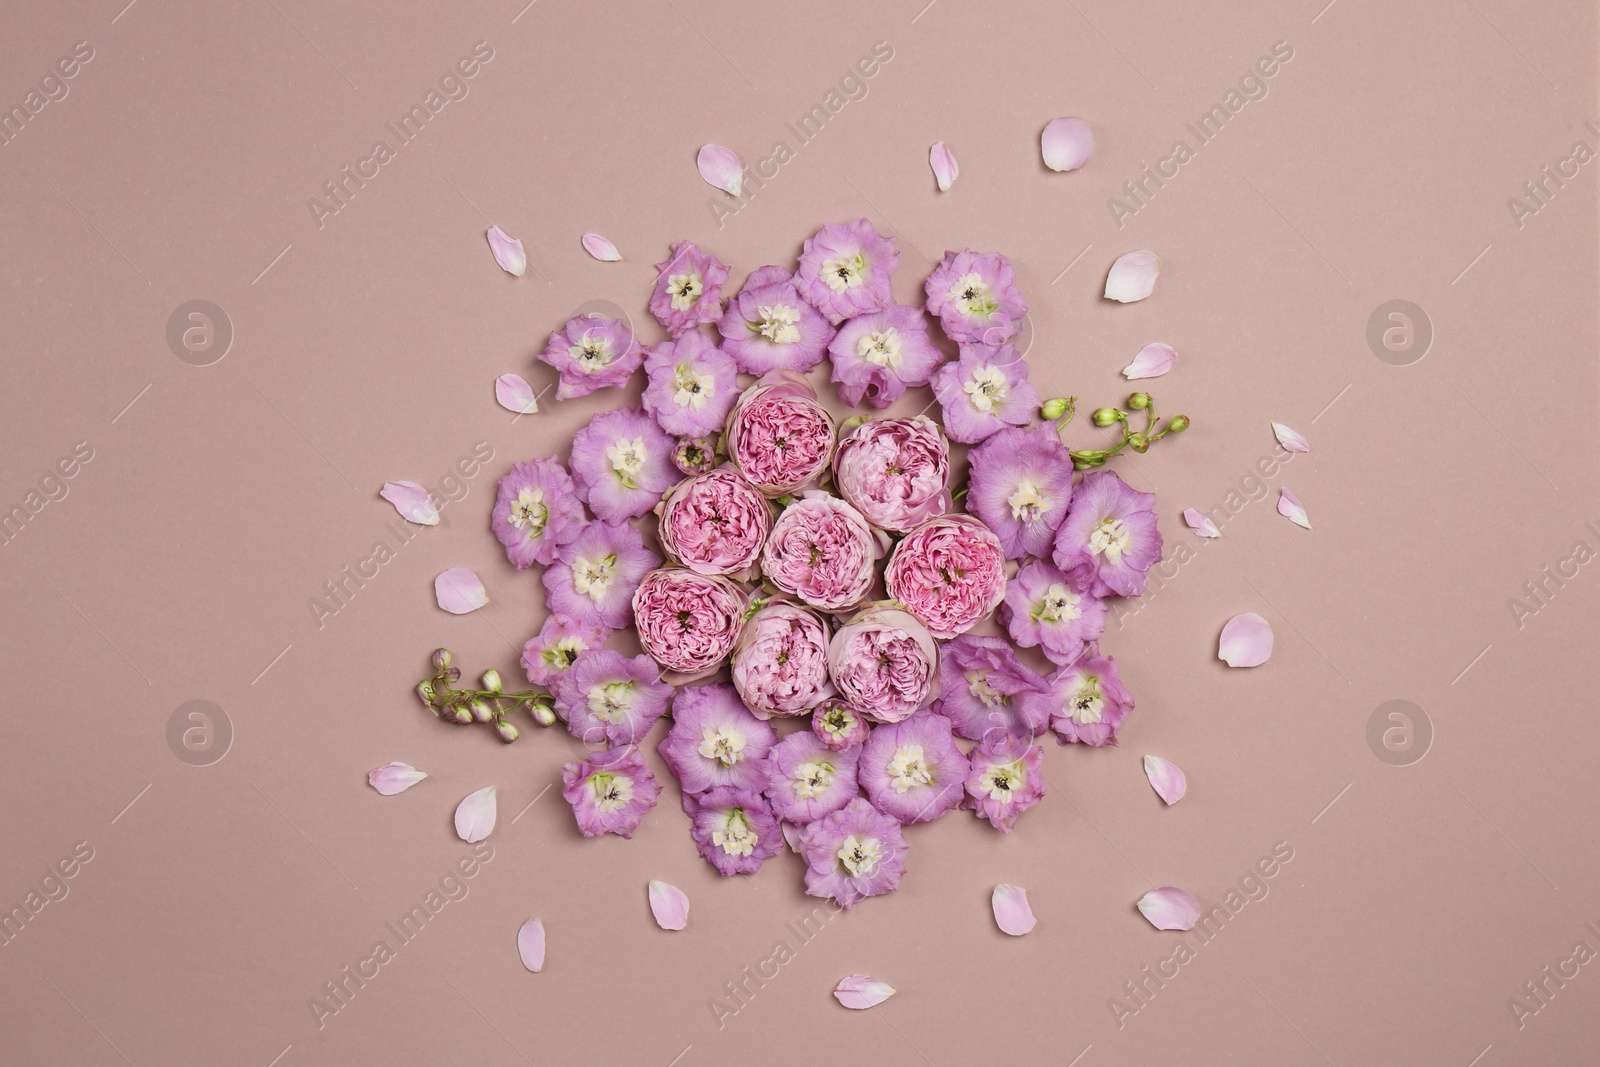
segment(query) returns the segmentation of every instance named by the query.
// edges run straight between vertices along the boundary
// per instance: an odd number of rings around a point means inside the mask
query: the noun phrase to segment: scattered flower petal
[[[440,521],[439,509],[433,504],[429,491],[417,482],[406,480],[386,482],[380,493],[381,497],[393,505],[403,518],[413,523],[424,525],[437,525]]]
[[[998,884],[992,893],[992,906],[996,922],[1001,931],[1012,936],[1022,936],[1033,930],[1037,922],[1027,899],[1026,890],[1016,885]]]
[[[896,992],[894,988],[883,982],[864,974],[857,973],[849,976],[839,982],[834,991],[835,996],[844,1007],[861,1010],[873,1007],[885,1001]]]
[[[651,910],[658,925],[664,930],[677,931],[683,930],[687,926],[690,904],[689,899],[683,891],[668,883],[653,879],[648,886],[648,893]]]
[[[1299,499],[1287,488],[1281,488],[1277,508],[1278,513],[1289,519],[1297,525],[1306,529],[1311,529],[1311,525],[1305,508]]]
[[[1167,760],[1158,756],[1146,755],[1143,760],[1144,770],[1153,788],[1165,803],[1170,806],[1182,799],[1186,792],[1186,777],[1181,768]]]
[[[935,175],[938,187],[941,192],[949,190],[959,174],[959,166],[953,154],[943,140],[934,143],[930,150],[930,164]]]
[[[604,262],[613,262],[620,261],[622,257],[615,244],[600,234],[590,232],[583,235],[581,241],[584,248],[595,259]]]
[[[436,599],[441,608],[453,614],[467,614],[489,602],[482,581],[468,568],[453,568],[440,573],[435,580]]]
[[[1212,538],[1221,537],[1219,528],[1211,518],[1197,509],[1189,508],[1182,513],[1185,523],[1203,537]]]
[[[1286,451],[1297,453],[1306,453],[1310,451],[1310,446],[1306,437],[1286,425],[1276,422],[1271,423],[1276,438]]]
[[[530,972],[539,973],[544,965],[546,949],[546,936],[542,921],[536,918],[527,921],[520,927],[517,937],[518,950],[523,964]]]
[[[510,274],[519,277],[525,274],[527,263],[526,256],[521,240],[511,237],[497,226],[491,226],[487,232],[487,238],[497,264]]]
[[[724,146],[716,144],[705,144],[699,151],[697,158],[697,167],[703,179],[709,184],[722,189],[737,198],[742,193],[742,164],[737,154]]]
[[[392,796],[404,791],[429,776],[404,762],[391,762],[369,772],[369,784],[383,796]]]
[[[1177,353],[1171,346],[1161,343],[1150,343],[1141,349],[1130,364],[1122,370],[1123,377],[1129,380],[1159,377],[1169,371],[1175,363]]]
[[[1073,117],[1055,119],[1046,126],[1041,136],[1041,146],[1044,163],[1051,169],[1060,172],[1068,172],[1082,167],[1094,155],[1095,143],[1092,129],[1083,119]]]
[[[533,414],[539,410],[537,399],[529,383],[517,374],[505,374],[496,379],[495,390],[497,401],[502,407],[519,414]]]
[[[494,830],[497,814],[496,787],[490,786],[478,790],[469,795],[458,804],[454,818],[456,832],[461,839],[469,843],[476,843],[486,838]]]
[[[1274,635],[1270,625],[1265,619],[1254,613],[1245,613],[1234,616],[1224,627],[1219,642],[1218,657],[1232,667],[1254,667],[1266,662],[1272,653]]]
[[[1193,928],[1200,914],[1199,901],[1187,891],[1174,887],[1162,887],[1150,891],[1137,902],[1137,907],[1150,923],[1159,930],[1189,930]]]
[[[1155,253],[1147,250],[1138,250],[1125,254],[1117,259],[1108,273],[1104,291],[1104,298],[1120,302],[1134,302],[1150,296],[1159,273],[1159,258]]]

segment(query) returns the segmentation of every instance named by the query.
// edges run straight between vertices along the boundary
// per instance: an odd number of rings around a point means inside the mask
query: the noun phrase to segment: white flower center
[[[756,327],[758,333],[764,338],[775,343],[786,344],[798,342],[801,338],[801,332],[798,326],[800,319],[799,309],[786,305],[758,305],[757,312],[760,321]]]
[[[690,309],[703,292],[703,283],[698,273],[693,271],[669,276],[668,291],[671,296],[671,307],[677,311],[686,311]]]
[[[603,369],[610,364],[613,356],[610,344],[605,338],[586,335],[581,341],[569,347],[569,355],[578,365],[579,370],[585,373],[593,373]]]
[[[822,277],[832,290],[840,294],[864,284],[865,259],[857,253],[826,260],[822,265]]]
[[[986,672],[971,671],[964,676],[969,688],[970,693],[984,705],[991,708],[1006,705],[1006,696],[993,688],[986,680]]]
[[[1002,371],[998,368],[990,366],[980,366],[974,370],[971,379],[964,384],[963,389],[968,394],[970,403],[980,413],[991,414],[997,406],[1005,400],[1009,392],[1009,387]]]
[[[895,328],[891,327],[880,331],[872,331],[860,338],[857,344],[858,357],[880,366],[899,367],[902,361],[902,345],[900,335]]]
[[[1047,503],[1041,492],[1033,482],[1024,480],[1020,483],[1015,491],[1007,500],[1015,520],[1031,523],[1037,520]]]
[[[543,660],[554,669],[564,671],[570,669],[577,656],[582,652],[587,650],[587,645],[580,637],[573,636],[563,638],[546,646],[541,655]]]
[[[1104,700],[1093,682],[1087,682],[1085,688],[1079,690],[1069,701],[1072,720],[1079,725],[1096,724],[1102,721],[1102,714],[1104,706]]]
[[[793,775],[795,786],[796,796],[801,799],[811,799],[821,795],[830,788],[834,780],[834,769],[832,764],[819,760],[805,762],[799,765]]]
[[[630,778],[605,772],[597,772],[589,777],[587,784],[596,805],[604,812],[614,811],[627,805],[633,797],[633,783]]]
[[[842,707],[835,705],[822,714],[822,727],[832,740],[837,741],[856,728],[858,721],[854,714]]]
[[[741,759],[746,740],[744,732],[726,725],[703,731],[702,741],[698,749],[701,755],[709,759],[715,759],[725,766],[731,766]]]
[[[591,687],[587,695],[587,703],[590,710],[596,717],[607,723],[616,723],[624,721],[630,709],[629,698],[633,687],[631,682],[614,682]]]
[[[688,364],[678,364],[675,369],[674,380],[675,391],[673,399],[678,406],[695,410],[699,410],[714,393],[712,375],[697,372]]]
[[[581,594],[585,594],[597,603],[604,598],[614,577],[612,570],[617,561],[615,554],[597,558],[578,557],[571,566],[574,589]]]
[[[1002,802],[1010,802],[1014,797],[1015,791],[1021,787],[1025,778],[1021,761],[1009,764],[991,767],[980,776],[979,783],[980,790],[991,799]]]
[[[723,827],[712,832],[712,843],[722,848],[726,854],[737,856],[749,856],[760,839],[750,826],[742,809],[732,809],[727,815]]]
[[[1083,612],[1080,606],[1082,595],[1062,584],[1056,582],[1047,589],[1034,614],[1035,621],[1050,623],[1072,622],[1081,617]]]
[[[852,877],[872,877],[883,857],[883,850],[880,840],[870,837],[862,838],[852,834],[845,838],[835,855]]]
[[[515,527],[525,530],[530,537],[540,536],[548,519],[548,506],[544,503],[542,490],[531,487],[524,487],[519,492],[510,512],[510,521]]]
[[[630,440],[620,438],[607,448],[606,453],[614,471],[625,486],[630,489],[638,488],[637,477],[642,471],[648,459],[648,452],[641,437]]]
[[[988,283],[978,273],[969,273],[960,277],[952,286],[946,297],[954,302],[963,315],[985,317],[991,315],[998,307],[998,303],[994,300]]]
[[[933,779],[932,771],[924,756],[922,746],[915,744],[901,745],[896,751],[887,766],[891,786],[899,793],[904,793],[914,787],[929,785]]]
[[[1126,523],[1116,517],[1107,517],[1089,533],[1088,546],[1091,554],[1104,557],[1109,564],[1117,565],[1130,548],[1131,532]]]

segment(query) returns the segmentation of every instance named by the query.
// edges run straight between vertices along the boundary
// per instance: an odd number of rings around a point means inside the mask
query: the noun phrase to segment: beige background
[[[10,684],[0,752],[0,907],[12,909],[81,841],[94,856],[0,953],[0,1061],[19,1064],[1035,1064],[1587,1064],[1600,1037],[1600,963],[1589,963],[1519,1030],[1507,1001],[1583,942],[1600,952],[1595,814],[1597,565],[1582,567],[1519,627],[1507,602],[1596,534],[1596,166],[1591,162],[1518,228],[1506,201],[1597,134],[1594,7],[1488,0],[994,5],[494,2],[319,5],[308,0],[27,2],[9,6],[0,40],[0,104],[10,109],[81,39],[95,56],[0,154],[7,386],[0,510],[10,510],[80,441],[94,456],[0,554]],[[1117,370],[1148,340],[1174,344],[1181,363],[1151,391],[1196,428],[1122,469],[1158,490],[1168,545],[1193,544],[1177,513],[1221,504],[1273,447],[1269,419],[1299,427],[1316,449],[1294,460],[1107,640],[1139,700],[1119,751],[1048,750],[1049,795],[1007,840],[961,815],[916,830],[904,890],[830,922],[804,947],[787,927],[811,909],[793,856],[748,879],[720,880],[695,854],[671,791],[634,840],[581,841],[553,783],[573,746],[540,731],[512,746],[434,723],[408,693],[436,643],[509,673],[541,613],[536,577],[511,571],[486,526],[494,479],[512,462],[553,450],[609,398],[577,401],[516,421],[492,402],[491,380],[511,370],[548,385],[530,357],[570,311],[595,298],[642,312],[654,269],[671,239],[693,237],[743,273],[792,258],[818,224],[865,215],[901,240],[903,300],[947,246],[1011,255],[1032,309],[1034,380],[1098,405],[1123,394]],[[503,799],[492,862],[320,1030],[308,1005],[469,851],[449,829],[455,801],[489,783]],[[1151,884],[1181,884],[1215,905],[1280,841],[1294,860],[1120,1028],[1107,1003],[1185,938],[1153,931],[1131,907]],[[439,481],[480,440],[495,454],[437,528],[418,533],[319,630],[306,603],[391,533],[384,480]],[[894,58],[742,208],[700,181],[693,152],[717,140],[755,163],[880,40]],[[426,129],[320,229],[305,204],[481,40],[495,55]],[[1106,204],[1281,40],[1294,59],[1119,230]],[[193,298],[224,307],[236,336],[220,363],[190,367],[167,349],[167,317]],[[1394,767],[1368,749],[1368,718],[1392,698],[1419,704],[1434,732],[1425,760]],[[1396,298],[1421,306],[1435,335],[1421,362],[1393,367],[1368,348],[1367,317]],[[167,720],[195,698],[224,708],[235,734],[223,760],[193,767],[168,749]],[[1218,628],[1245,609],[1272,620],[1278,652],[1262,669],[1230,672],[1213,658]],[[1092,121],[1100,151],[1083,172],[1056,176],[1039,165],[1038,130],[1069,113]],[[1126,308],[1096,299],[1110,261],[1143,246],[1164,258],[1155,298]],[[782,939],[796,954],[720,1031],[707,1004]],[[476,617],[447,617],[432,604],[434,573],[473,566],[494,598]],[[1028,886],[1041,923],[1020,941],[994,930],[987,894],[1001,880]],[[695,902],[690,929],[668,936],[649,921],[647,879],[677,883]],[[854,970],[885,978],[901,992],[875,1013],[845,1013],[828,992]],[[496,269],[481,234],[489,219],[526,241],[534,268],[520,281]],[[1185,767],[1190,796],[1166,811],[1138,769],[1148,751]],[[392,800],[367,788],[366,771],[398,758],[433,777]],[[549,927],[549,966],[532,976],[516,960],[514,931],[535,914]],[[955,190],[938,195],[925,160],[943,138],[962,164]],[[1305,500],[1316,530],[1299,531],[1272,509],[1281,483]],[[578,246],[585,229],[608,234],[628,258],[600,265]]]

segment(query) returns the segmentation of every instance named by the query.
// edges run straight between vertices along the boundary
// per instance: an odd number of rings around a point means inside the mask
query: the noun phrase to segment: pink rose
[[[739,586],[725,577],[701,575],[686,569],[668,566],[646,574],[631,600],[640,644],[664,669],[691,676],[706,673],[719,665],[731,652],[742,627],[747,595]]]
[[[874,563],[885,549],[863,516],[847,503],[820,490],[812,490],[784,509],[774,524],[762,554],[761,569],[777,588],[795,595],[814,607],[829,611],[841,611],[857,605],[868,596],[875,576]]]
[[[659,539],[666,556],[690,569],[705,575],[730,575],[753,571],[772,524],[772,509],[767,500],[730,466],[723,466],[704,474],[688,478],[669,491],[659,508]]]
[[[915,617],[898,608],[879,606],[864,610],[836,632],[827,650],[830,674],[840,696],[869,719],[879,722],[899,722],[929,703],[939,693],[938,650],[932,635]]]
[[[835,693],[828,677],[829,630],[820,615],[806,608],[775,601],[758,610],[746,624],[733,653],[731,674],[736,689],[748,708],[758,717],[799,715]]]
[[[834,462],[835,481],[841,494],[876,527],[900,533],[949,510],[953,502],[948,488],[949,446],[937,424],[924,416],[905,418],[884,418],[867,420],[845,434],[840,441]]]
[[[978,519],[962,514],[953,514],[929,520],[908,533],[897,546],[885,571],[889,595],[908,609],[939,639],[949,639],[967,631],[1002,603],[1006,585],[1004,552],[997,536]]]
[[[770,496],[783,495],[815,481],[826,468],[831,457],[834,440],[834,420],[818,401],[816,393],[804,377],[794,372],[781,370],[768,373],[747,389],[736,402],[728,418],[725,442],[731,460],[755,487]]]

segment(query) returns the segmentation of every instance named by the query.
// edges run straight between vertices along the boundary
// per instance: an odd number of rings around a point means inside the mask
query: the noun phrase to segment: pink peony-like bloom
[[[656,665],[648,656],[626,657],[616,651],[602,648],[580,653],[571,669],[558,676],[554,692],[556,713],[567,723],[570,734],[589,744],[604,743],[615,746],[638,744],[667,709],[674,688],[661,680]]]
[[[631,620],[630,602],[642,578],[660,563],[660,557],[644,545],[641,533],[629,523],[590,523],[577,539],[559,550],[557,559],[545,570],[542,578],[549,610],[610,631],[626,627]]]
[[[855,747],[863,743],[868,735],[870,728],[864,716],[842,700],[830,699],[814,708],[811,718],[811,730],[830,750],[841,751]]]
[[[1156,496],[1132,489],[1115,472],[1101,471],[1087,474],[1077,488],[1066,518],[1057,532],[1053,557],[1056,565],[1074,579],[1080,587],[1096,597],[1109,595],[1138,596],[1145,590],[1147,569],[1161,557],[1162,541],[1155,512]]]
[[[834,332],[827,319],[802,298],[789,272],[778,266],[764,266],[751,273],[718,325],[725,351],[733,358],[740,371],[760,376],[774,370],[789,370],[804,374],[817,366]]]
[[[585,396],[599,389],[624,385],[644,360],[644,352],[623,320],[606,319],[596,314],[570,318],[562,330],[550,334],[546,350],[537,357],[553,368],[560,374],[556,397],[563,400]]]
[[[999,538],[1008,559],[1048,555],[1057,529],[1065,518],[1073,491],[1073,461],[1054,423],[1043,423],[1031,428],[1007,428],[999,431],[969,453],[968,509],[986,523]]]
[[[906,824],[931,821],[960,804],[969,770],[968,760],[956,745],[949,719],[926,709],[899,723],[880,726],[873,730],[862,749],[857,766],[858,779],[874,807]]]
[[[1117,744],[1116,734],[1120,725],[1134,706],[1133,698],[1120,680],[1115,659],[1092,650],[1074,664],[1057,671],[1048,677],[1056,707],[1062,709],[1052,715],[1052,726],[1062,743],[1079,742],[1095,747]]]
[[[559,547],[574,540],[584,527],[585,515],[568,471],[552,456],[514,465],[498,482],[496,502],[491,515],[491,528],[506,550],[509,559],[520,571],[535,563],[548,564],[553,560]]]
[[[609,522],[618,522],[645,514],[657,505],[662,493],[680,478],[670,462],[674,441],[641,409],[631,408],[600,412],[573,437],[571,463],[579,495],[597,518]]]
[[[833,899],[848,912],[861,899],[895,891],[903,873],[908,846],[898,821],[876,809],[859,796],[842,808],[803,829],[800,838],[801,852],[808,865],[805,877],[807,895]]]
[[[821,490],[808,491],[781,512],[762,551],[761,570],[776,587],[826,611],[841,611],[856,606],[869,595],[875,576],[875,562],[884,549],[864,517],[849,504]]]
[[[571,668],[578,655],[588,650],[602,647],[606,631],[597,623],[579,620],[556,612],[547,617],[538,634],[524,644],[521,663],[531,684],[553,688],[556,679]]]
[[[656,805],[660,788],[651,772],[639,757],[638,748],[631,746],[596,751],[581,761],[563,764],[563,796],[572,806],[579,829],[586,836],[598,836],[610,832],[629,839],[648,811]]]
[[[711,436],[696,438],[680,438],[673,449],[672,456],[672,463],[681,474],[690,475],[703,474],[713,469],[718,463],[716,438]]]
[[[691,835],[701,855],[724,876],[755,873],[767,858],[781,851],[784,843],[780,828],[767,799],[758,790],[723,786],[684,799],[685,812],[691,817]]]
[[[683,568],[668,567],[652,571],[643,578],[632,598],[634,621],[642,647],[665,669],[689,676],[714,670],[731,652],[741,630],[748,597],[746,592],[726,577],[701,575]]]
[[[728,268],[712,255],[702,252],[694,242],[680,241],[670,247],[668,259],[657,265],[658,278],[648,309],[675,339],[701,323],[715,323],[722,317],[721,290],[728,277]]]
[[[804,826],[841,809],[858,794],[856,768],[860,749],[832,750],[811,732],[802,731],[790,735],[775,746],[768,755],[766,794],[772,802],[774,812],[780,820]]]
[[[1086,646],[1098,640],[1104,631],[1107,612],[1107,602],[1081,591],[1077,583],[1047,561],[1034,560],[1025,564],[1009,582],[1000,614],[1013,640],[1022,648],[1041,646],[1046,655],[1058,665],[1070,664],[1081,656]]]
[[[941,699],[936,710],[951,720],[955,734],[970,740],[991,742],[1007,736],[1032,738],[1049,728],[1052,706],[1050,690],[1043,676],[1018,660],[1009,643],[1000,638],[966,634],[949,641],[941,651]]]
[[[881,311],[859,315],[846,321],[828,346],[833,380],[843,401],[855,407],[864,402],[874,408],[887,408],[910,387],[928,385],[943,356],[928,337],[926,321],[921,307],[892,304]]]
[[[656,346],[646,359],[644,364],[648,382],[642,398],[645,410],[651,413],[664,431],[675,436],[702,437],[718,432],[738,394],[737,371],[733,360],[716,346],[703,332],[696,330]]]
[[[923,624],[905,610],[879,605],[860,612],[836,632],[829,646],[829,671],[841,698],[872,721],[887,723],[902,721],[937,697],[939,685],[939,654],[935,641]]]
[[[829,631],[821,616],[812,610],[783,602],[771,602],[756,612],[746,623],[733,653],[731,671],[734,685],[747,707],[759,717],[800,715],[835,692],[829,679],[827,659]]]
[[[945,429],[952,440],[969,444],[980,443],[1009,425],[1022,426],[1030,422],[1041,405],[1041,397],[1029,380],[1027,365],[1011,345],[993,348],[979,344],[961,344],[958,361],[944,364],[935,375],[933,389],[942,409]]]
[[[1010,340],[1027,311],[1027,305],[1017,288],[1014,270],[1006,257],[999,254],[984,254],[965,250],[960,252],[947,251],[944,258],[926,279],[927,311],[939,317],[946,336],[955,341],[999,346]]]
[[[853,316],[883,310],[892,302],[891,275],[898,263],[899,255],[893,239],[880,234],[866,218],[851,223],[825,225],[804,243],[795,282],[800,294],[836,325]]]
[[[968,630],[999,606],[1006,592],[1004,553],[996,536],[979,520],[968,515],[952,514],[931,519],[909,532],[897,545],[885,570],[888,594],[924,623],[936,638],[949,639]]]
[[[819,404],[815,391],[801,375],[786,371],[774,371],[761,378],[741,395],[729,415],[725,443],[730,458],[751,483],[768,496],[784,495],[815,481],[827,466],[835,440],[833,417]]]
[[[841,495],[863,514],[871,524],[886,531],[904,532],[926,520],[949,511],[953,503],[949,489],[949,445],[937,424],[924,416],[905,418],[876,418],[863,421],[842,435],[834,461],[834,478]]]
[[[712,575],[739,575],[754,570],[772,524],[771,504],[731,466],[725,465],[707,473],[688,478],[667,493],[659,510],[659,538],[667,557],[698,573]]]
[[[1012,833],[1019,815],[1041,799],[1045,791],[1042,769],[1043,749],[1025,739],[1010,736],[983,743],[969,754],[970,770],[964,785],[967,796],[966,805],[1005,834]]]
[[[767,786],[766,759],[777,738],[771,724],[755,717],[738,697],[733,687],[724,683],[683,687],[674,698],[671,729],[657,751],[678,779],[684,794],[697,794],[723,785],[759,792]]]

